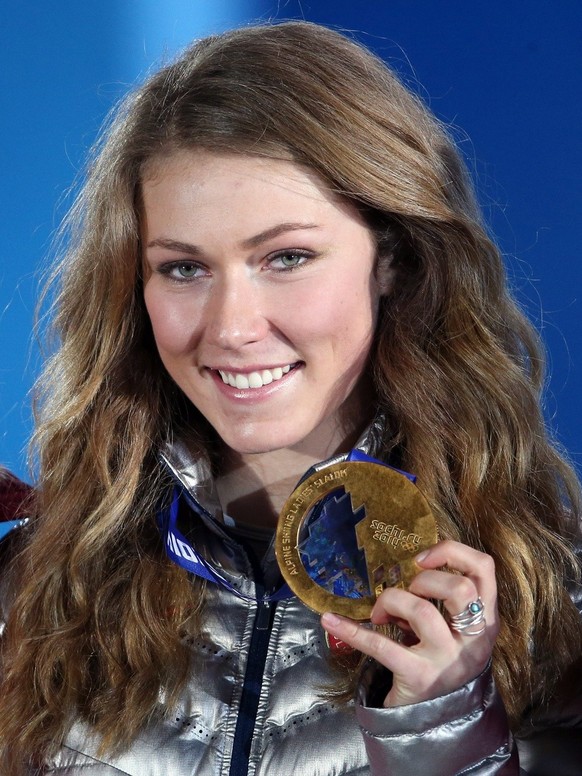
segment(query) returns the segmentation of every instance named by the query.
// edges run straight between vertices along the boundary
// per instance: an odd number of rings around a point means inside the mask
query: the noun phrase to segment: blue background
[[[489,223],[505,255],[511,283],[543,337],[550,353],[546,414],[550,424],[579,467],[582,463],[582,433],[578,419],[579,396],[582,391],[582,363],[580,321],[582,174],[580,79],[582,75],[582,4],[577,0],[488,0],[381,0],[365,2],[270,2],[238,0],[116,0],[87,0],[83,3],[5,0],[0,9],[1,178],[0,283],[0,460],[26,479],[25,447],[31,430],[29,391],[40,364],[37,349],[32,342],[32,322],[40,269],[47,260],[52,236],[67,207],[66,191],[71,185],[105,115],[125,91],[193,38],[248,23],[300,17],[351,31],[393,65],[411,87],[420,93],[439,117],[451,125],[476,179],[479,195]]]

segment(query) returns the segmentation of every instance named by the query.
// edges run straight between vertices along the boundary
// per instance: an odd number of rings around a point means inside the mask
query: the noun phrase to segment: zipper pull
[[[269,629],[271,618],[271,602],[267,600],[263,600],[258,603],[258,608],[255,623],[256,630],[265,631]]]

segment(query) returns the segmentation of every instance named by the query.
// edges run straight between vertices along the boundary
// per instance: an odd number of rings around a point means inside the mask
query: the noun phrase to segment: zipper
[[[266,599],[264,590],[257,585],[257,594],[263,597],[257,605],[248,655],[236,727],[234,736],[230,771],[228,776],[247,776],[252,742],[264,671],[272,627],[276,604]]]

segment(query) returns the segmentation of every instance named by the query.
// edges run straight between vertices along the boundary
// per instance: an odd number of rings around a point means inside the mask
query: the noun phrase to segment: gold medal
[[[359,621],[367,620],[377,597],[388,586],[406,588],[419,570],[413,557],[439,540],[436,522],[425,498],[415,485],[403,474],[391,468],[376,463],[351,461],[330,465],[313,474],[298,485],[285,504],[280,515],[276,535],[275,552],[283,577],[293,592],[308,606],[317,612],[331,611]]]

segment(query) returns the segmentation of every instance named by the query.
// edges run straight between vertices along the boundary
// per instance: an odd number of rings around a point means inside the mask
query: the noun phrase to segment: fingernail
[[[338,626],[341,622],[340,618],[332,612],[325,612],[322,616],[321,620],[324,627],[328,627],[333,628]]]
[[[415,557],[415,562],[420,563],[427,558],[429,554],[428,550],[422,552]]]

